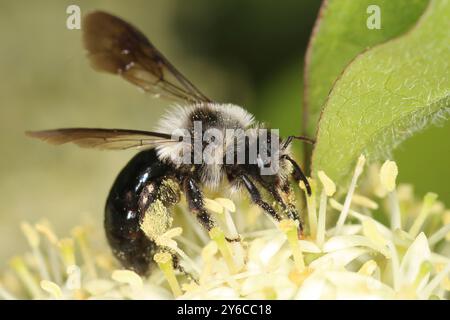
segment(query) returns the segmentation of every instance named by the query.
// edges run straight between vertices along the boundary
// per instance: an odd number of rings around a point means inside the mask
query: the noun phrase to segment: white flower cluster
[[[214,214],[219,226],[206,237],[193,221],[189,227],[199,234],[197,243],[182,236],[183,229],[179,227],[169,230],[158,239],[158,244],[170,248],[177,253],[184,268],[193,278],[187,277],[173,268],[171,254],[159,253],[154,258],[159,267],[147,279],[127,270],[115,270],[117,266],[108,253],[94,253],[86,238],[86,229],[76,227],[72,238],[58,240],[47,224],[23,224],[22,228],[32,249],[31,254],[11,259],[11,271],[4,273],[0,287],[0,297],[7,299],[21,298],[54,299],[245,299],[448,299],[450,287],[450,213],[437,199],[437,195],[429,192],[420,202],[414,198],[410,186],[404,185],[396,186],[397,165],[389,160],[380,169],[370,168],[366,183],[356,187],[366,161],[362,155],[358,160],[348,191],[340,190],[324,172],[318,171],[318,181],[310,180],[314,195],[307,198],[308,236],[298,240],[297,225],[292,221],[286,219],[273,228],[257,229],[255,208],[236,207],[231,200],[223,198],[207,199],[206,206]],[[225,237],[242,239],[236,242],[227,242]],[[371,194],[372,199],[360,194]]]

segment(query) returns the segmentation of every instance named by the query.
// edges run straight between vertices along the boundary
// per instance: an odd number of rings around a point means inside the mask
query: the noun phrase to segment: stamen
[[[87,242],[86,236],[86,232],[85,228],[77,227],[73,229],[72,233],[76,240],[80,249],[82,257],[87,269],[88,274],[93,278],[97,278],[97,274],[94,261],[92,260],[93,255]]]
[[[375,220],[374,220],[367,216],[361,213],[351,209],[350,208],[349,213],[350,216],[355,218],[361,222],[371,219],[371,220],[383,234],[389,234],[392,232],[387,228],[381,223]],[[337,210],[343,210],[343,205],[338,202],[334,199],[330,198],[329,203],[331,207]]]
[[[332,197],[336,191],[336,186],[332,180],[326,175],[324,171],[319,171],[318,176],[323,186],[320,198],[319,211],[318,225],[317,234],[317,243],[321,249],[325,241],[326,223],[327,198],[328,197]]]
[[[203,271],[201,274],[200,281],[201,284],[205,284],[208,278],[211,273],[213,265],[213,260],[215,255],[218,251],[218,247],[216,243],[217,242],[212,241],[204,247],[201,253],[202,259],[204,264]]]
[[[55,283],[51,281],[46,280],[42,280],[40,283],[40,287],[45,291],[50,294],[53,298],[58,299],[62,298],[62,292],[60,287]]]
[[[376,225],[372,220],[366,219],[366,220],[362,222],[363,228],[363,234],[368,238],[375,244],[381,248],[384,248],[387,244],[387,243],[386,239],[382,236],[378,230]]]
[[[142,279],[139,275],[134,272],[130,270],[116,270],[112,273],[111,278],[114,280],[120,283],[124,283],[130,285],[130,286],[133,290],[137,289],[141,289],[143,287],[143,283]]]
[[[25,287],[33,298],[38,299],[41,297],[41,291],[39,287],[34,278],[28,269],[24,261],[21,257],[15,257],[10,260],[10,267],[14,270]]]
[[[310,276],[314,269],[307,267],[302,270],[303,271],[299,271],[296,269],[292,270],[289,274],[288,277],[290,280],[292,282],[298,286],[299,287],[301,286],[306,279]]]
[[[401,214],[399,201],[398,199],[396,190],[392,190],[394,191],[388,193],[388,198],[391,215],[391,229],[393,230],[402,229]]]
[[[299,244],[298,235],[298,223],[292,220],[282,220],[279,224],[280,230],[286,234],[289,243],[291,248],[294,259],[294,261],[297,271],[301,272],[305,269],[305,265],[302,251]]]
[[[443,240],[450,231],[450,224],[446,224],[437,231],[434,234],[430,236],[429,241],[429,245],[432,246],[436,245],[439,241]]]
[[[367,276],[371,276],[375,271],[377,267],[378,267],[376,262],[374,260],[370,260],[366,262],[365,262],[358,271],[359,274]]]
[[[422,226],[429,214],[433,205],[438,197],[437,194],[429,192],[424,196],[422,209],[421,210],[419,214],[415,220],[409,231],[410,236],[414,238],[417,236]]]
[[[173,238],[181,235],[183,231],[181,227],[178,227],[170,229],[163,234],[161,235],[157,238],[155,240],[156,243],[161,246],[165,246],[169,247],[173,249],[178,247],[176,241],[171,238]]]
[[[4,300],[16,300],[18,299],[14,296],[0,284],[0,298]]]
[[[401,214],[400,210],[399,203],[395,189],[396,187],[396,180],[398,173],[398,167],[394,161],[386,160],[380,170],[380,181],[381,185],[388,193],[388,199],[391,211],[391,230],[401,229]]]
[[[364,196],[356,194],[354,194],[352,198],[352,203],[370,209],[374,210],[378,209],[378,204],[370,199]]]
[[[223,232],[220,228],[216,227],[211,229],[209,233],[212,240],[216,242],[217,246],[223,257],[228,267],[231,274],[234,274],[238,272],[238,269],[234,262],[232,254],[227,242],[225,236]]]
[[[332,197],[336,191],[336,186],[334,182],[326,175],[324,171],[318,171],[318,177],[321,182],[323,186],[323,189],[328,197]]]
[[[40,241],[39,235],[35,229],[29,224],[25,222],[21,223],[21,228],[27,239],[32,249],[34,258],[35,258],[38,268],[39,273],[42,279],[50,279],[50,277],[45,260],[39,247]]]
[[[224,207],[226,209],[231,212],[235,212],[236,211],[236,207],[234,203],[234,202],[229,199],[225,198],[215,198],[214,200]]]
[[[363,170],[363,169],[366,159],[364,155],[361,155],[358,159],[357,163],[352,180],[350,184],[348,192],[345,200],[344,205],[336,225],[335,234],[339,234],[341,232],[342,226],[343,226],[348,215],[353,194],[357,184],[357,181]]]
[[[59,245],[61,257],[66,268],[70,267],[71,266],[76,264],[75,260],[74,243],[73,239],[69,238],[64,238],[59,241]]]
[[[206,198],[204,200],[204,204],[205,208],[215,213],[219,213],[220,214],[222,213],[224,209],[222,205],[218,202],[214,200]]]
[[[66,268],[66,272],[68,276],[66,282],[65,286],[70,290],[75,290],[73,291],[78,292],[81,287],[81,272],[80,268],[76,265],[71,265]]]
[[[414,281],[413,287],[416,289],[418,288],[425,276],[431,272],[433,268],[432,264],[428,261],[425,261],[421,263],[418,273],[415,280]]]
[[[49,258],[49,264],[51,272],[53,278],[57,284],[62,284],[62,279],[60,261],[56,248],[58,245],[58,240],[56,236],[51,229],[48,223],[45,220],[44,222],[35,224],[35,227],[37,231],[44,235],[47,240],[46,245]]]
[[[317,224],[316,201],[316,184],[314,180],[308,178],[308,181],[310,185],[311,189],[311,193],[310,197],[307,193],[307,190],[305,185],[303,181],[300,181],[299,185],[301,189],[305,192],[307,205],[308,215],[308,219],[310,230],[310,234],[313,239],[315,239],[317,234]]]
[[[450,273],[450,263],[448,263],[445,268],[436,275],[425,287],[422,291],[421,295],[424,299],[428,299],[429,297],[432,293],[439,285],[444,278]]]
[[[174,296],[177,297],[183,294],[182,293],[182,292],[179,284],[174,272],[173,266],[172,255],[166,252],[161,252],[163,253],[158,253],[154,255],[154,260],[158,265],[162,272],[163,272],[165,277],[168,282]]]
[[[198,274],[200,273],[200,269],[197,265],[183,250],[179,248],[177,242],[171,238],[178,237],[182,234],[183,230],[181,227],[178,227],[170,229],[160,236],[155,240],[158,245],[162,247],[167,247],[173,250],[185,261],[189,264],[190,268]]]
[[[28,242],[32,248],[37,248],[39,245],[40,241],[38,233],[36,232],[34,228],[30,227],[32,226],[26,222],[22,222],[21,225],[21,227],[22,231],[27,239]]]
[[[443,215],[442,218],[442,222],[445,226],[446,225],[450,224],[450,210],[446,210]],[[449,241],[450,241],[450,231],[445,237],[446,240]]]
[[[395,291],[399,291],[400,287],[401,274],[400,271],[400,261],[399,256],[394,243],[392,241],[388,241],[387,245],[389,249],[391,260],[392,277],[393,281],[393,286]]]
[[[398,173],[398,168],[395,162],[393,161],[389,160],[385,161],[380,170],[380,181],[382,186],[389,192],[391,192],[395,190],[396,184],[396,180]]]

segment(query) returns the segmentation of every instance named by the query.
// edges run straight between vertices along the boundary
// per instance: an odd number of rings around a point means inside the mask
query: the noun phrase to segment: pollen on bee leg
[[[142,221],[140,225],[141,230],[146,234],[146,236],[155,241],[168,230],[172,224],[173,219],[168,209],[161,200],[157,199],[150,206],[147,210]]]
[[[167,252],[161,252],[154,255],[154,260],[163,273],[175,297],[182,295],[182,292],[174,271],[173,264],[172,255]]]

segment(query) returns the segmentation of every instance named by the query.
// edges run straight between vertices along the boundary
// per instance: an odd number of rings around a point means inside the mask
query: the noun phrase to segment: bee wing
[[[47,142],[55,145],[59,145],[67,143],[73,143],[84,148],[90,148],[116,150],[122,150],[134,148],[149,147],[154,147],[162,143],[173,142],[178,142],[178,140],[173,140],[170,135],[162,133],[134,130],[116,129],[84,128],[65,128],[61,129],[38,131],[30,131],[26,132],[27,135]]]
[[[97,70],[119,75],[146,91],[168,98],[177,99],[193,103],[212,101],[203,94],[168,61],[151,43],[140,31],[128,23],[117,17],[101,11],[95,11],[84,17],[83,24],[83,38],[85,47],[92,65]]]

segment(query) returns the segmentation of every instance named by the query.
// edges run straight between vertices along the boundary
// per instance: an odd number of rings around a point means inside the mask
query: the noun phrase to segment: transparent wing
[[[212,101],[203,94],[168,61],[151,43],[140,31],[128,23],[117,17],[101,11],[95,11],[84,17],[83,24],[83,35],[84,45],[88,52],[91,63],[95,69],[113,74],[117,74],[146,91],[168,98],[196,103]]]
[[[135,130],[115,129],[85,128],[65,128],[61,129],[38,131],[30,131],[26,132],[27,135],[47,142],[55,145],[59,145],[67,143],[73,143],[84,148],[90,148],[116,150],[122,150],[134,148],[149,147],[154,147],[162,143],[173,142],[179,142],[176,140],[172,140],[170,135],[161,133]]]

